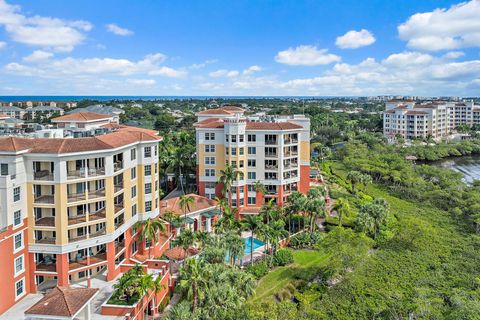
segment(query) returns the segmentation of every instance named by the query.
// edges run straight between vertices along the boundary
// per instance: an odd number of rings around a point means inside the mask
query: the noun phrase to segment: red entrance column
[[[68,287],[69,283],[69,262],[68,253],[63,253],[65,254],[57,254],[56,257],[57,282],[57,285],[60,286]]]

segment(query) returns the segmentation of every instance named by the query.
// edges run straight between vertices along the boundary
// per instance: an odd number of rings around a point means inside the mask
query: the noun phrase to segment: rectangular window
[[[215,157],[205,157],[205,164],[208,165],[215,165]]]
[[[151,157],[151,147],[144,147],[144,157],[147,158]]]
[[[155,145],[154,150],[154,155],[157,156],[158,156],[158,147],[159,146]]]
[[[225,154],[228,155],[229,155],[229,149],[227,146],[225,149]]]
[[[1,165],[0,163],[0,175],[3,176],[7,176],[8,174],[8,164],[6,164],[2,163]]]
[[[21,224],[21,210],[19,210],[14,212],[14,226],[17,226]]]
[[[239,163],[239,168],[244,168],[244,160],[240,160]]]
[[[229,136],[227,133],[225,136],[225,141],[228,142],[229,142]]]
[[[131,158],[132,162],[134,160],[136,160],[136,150],[137,149],[133,148],[130,153],[131,153]]]
[[[23,295],[24,293],[24,279],[19,280],[21,281],[16,282],[15,287],[15,293],[17,298]]]
[[[237,154],[237,149],[235,148],[231,148],[231,154],[232,156],[236,156]]]
[[[247,190],[250,192],[254,192],[255,190],[255,189],[254,185],[247,185]]]
[[[247,161],[248,167],[256,167],[256,160],[254,159],[248,159]]]
[[[208,177],[214,177],[215,175],[215,169],[205,169],[205,176]]]
[[[239,142],[244,142],[244,135],[242,134],[243,135],[239,135]]]
[[[150,176],[151,174],[151,165],[145,165],[144,170],[144,172],[145,176]]]
[[[205,140],[210,141],[216,140],[215,139],[215,133],[205,133]]]
[[[148,212],[152,210],[152,201],[146,201],[145,204],[145,211]]]
[[[137,213],[137,205],[135,204],[133,205],[132,206],[132,216],[135,216]],[[136,232],[133,232],[134,235]]]
[[[205,182],[205,188],[208,189],[214,189],[216,187],[216,183],[214,182]]]
[[[240,148],[239,149],[239,155],[244,155],[244,148],[242,147]]]
[[[145,186],[145,194],[150,194],[152,190],[151,189],[151,183],[146,183]]]
[[[137,193],[136,186],[132,186],[131,189],[131,196],[132,198],[136,197]]]
[[[16,202],[20,200],[20,187],[15,187],[13,190],[13,201]]]
[[[24,270],[24,256],[22,255],[15,259],[15,275],[17,275],[23,272]]]
[[[237,142],[237,136],[235,135],[231,135],[231,142]]]
[[[215,152],[215,145],[205,145],[205,152],[213,152],[211,153]]]
[[[248,175],[248,179],[253,180],[257,179],[256,178],[256,172],[248,172],[247,175]]]
[[[17,250],[23,247],[23,234],[22,232],[17,234],[14,237],[14,249]]]
[[[136,179],[136,167],[132,167],[134,168],[131,168],[131,177],[132,181],[134,179]]]
[[[247,136],[247,141],[250,142],[256,142],[256,135],[250,134],[248,135]]]
[[[234,160],[232,161],[231,162],[231,166],[235,168],[237,167],[237,162],[238,161]]]
[[[253,205],[256,204],[256,198],[254,197],[248,197],[248,203],[249,205]]]
[[[248,154],[251,155],[255,155],[256,153],[256,147],[248,147]]]

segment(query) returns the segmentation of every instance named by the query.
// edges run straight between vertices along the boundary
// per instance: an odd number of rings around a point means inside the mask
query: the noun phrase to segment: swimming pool
[[[251,252],[251,248],[252,238],[253,240],[253,249],[254,251],[265,244],[265,243],[258,239],[250,237],[246,237],[248,238],[244,238],[245,242],[245,255],[249,255]]]

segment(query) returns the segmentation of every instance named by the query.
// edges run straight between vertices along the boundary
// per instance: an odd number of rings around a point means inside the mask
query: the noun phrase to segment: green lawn
[[[319,264],[326,259],[327,255],[319,251],[309,250],[300,250],[296,251],[293,251],[294,260],[294,264],[287,266],[277,268],[269,273],[260,280],[256,289],[256,293],[251,299],[256,302],[272,300],[274,294],[286,287],[294,278],[295,273],[300,269],[304,269]]]

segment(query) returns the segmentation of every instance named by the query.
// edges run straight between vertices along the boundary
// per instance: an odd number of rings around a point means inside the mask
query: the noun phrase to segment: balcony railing
[[[117,161],[119,162],[115,162],[114,165],[114,170],[115,172],[123,169],[123,161]]]
[[[68,218],[68,224],[71,225],[77,224],[84,223],[87,221],[87,214],[82,214],[84,215],[79,215],[71,217]],[[98,211],[88,215],[89,220],[89,221],[93,221],[101,219],[104,219],[106,216],[105,209],[102,209]]]
[[[115,193],[120,191],[123,190],[124,187],[123,182],[123,181],[114,185],[114,191]]]
[[[265,140],[265,145],[277,145],[277,140]]]
[[[54,227],[55,225],[55,217],[43,217],[41,218],[36,220],[35,222],[35,226],[41,226]]]
[[[105,168],[103,167],[97,167],[99,168],[94,167],[90,168],[82,167],[75,170],[67,171],[67,179],[69,180],[74,179],[78,179],[82,178],[100,176],[105,175]]]
[[[34,203],[43,204],[54,204],[54,195],[41,195],[39,196],[35,196],[34,199]]]
[[[79,236],[69,237],[69,242],[75,242],[87,239],[87,234],[86,234]]]
[[[42,244],[55,244],[55,238],[53,237],[42,237],[41,239],[37,239],[36,238],[35,243]]]
[[[284,144],[294,144],[298,143],[298,139],[284,139]]]
[[[298,156],[296,155],[298,155],[298,151],[292,151],[290,152],[284,152],[284,157]]]
[[[98,198],[105,197],[105,188],[97,190],[89,192],[88,191],[88,195],[89,199],[93,199]]]
[[[122,202],[123,203],[119,203],[114,205],[114,209],[115,213],[117,213],[124,209],[124,203]]]
[[[265,165],[265,169],[268,170],[274,170],[278,169],[278,165]]]
[[[86,192],[82,192],[84,193],[75,193],[67,194],[68,202],[73,202],[86,200]]]
[[[42,170],[34,172],[34,180],[51,181],[55,180],[54,179],[54,173],[48,170]]]
[[[265,153],[265,157],[273,158],[277,158],[278,156],[278,154],[276,153]]]

